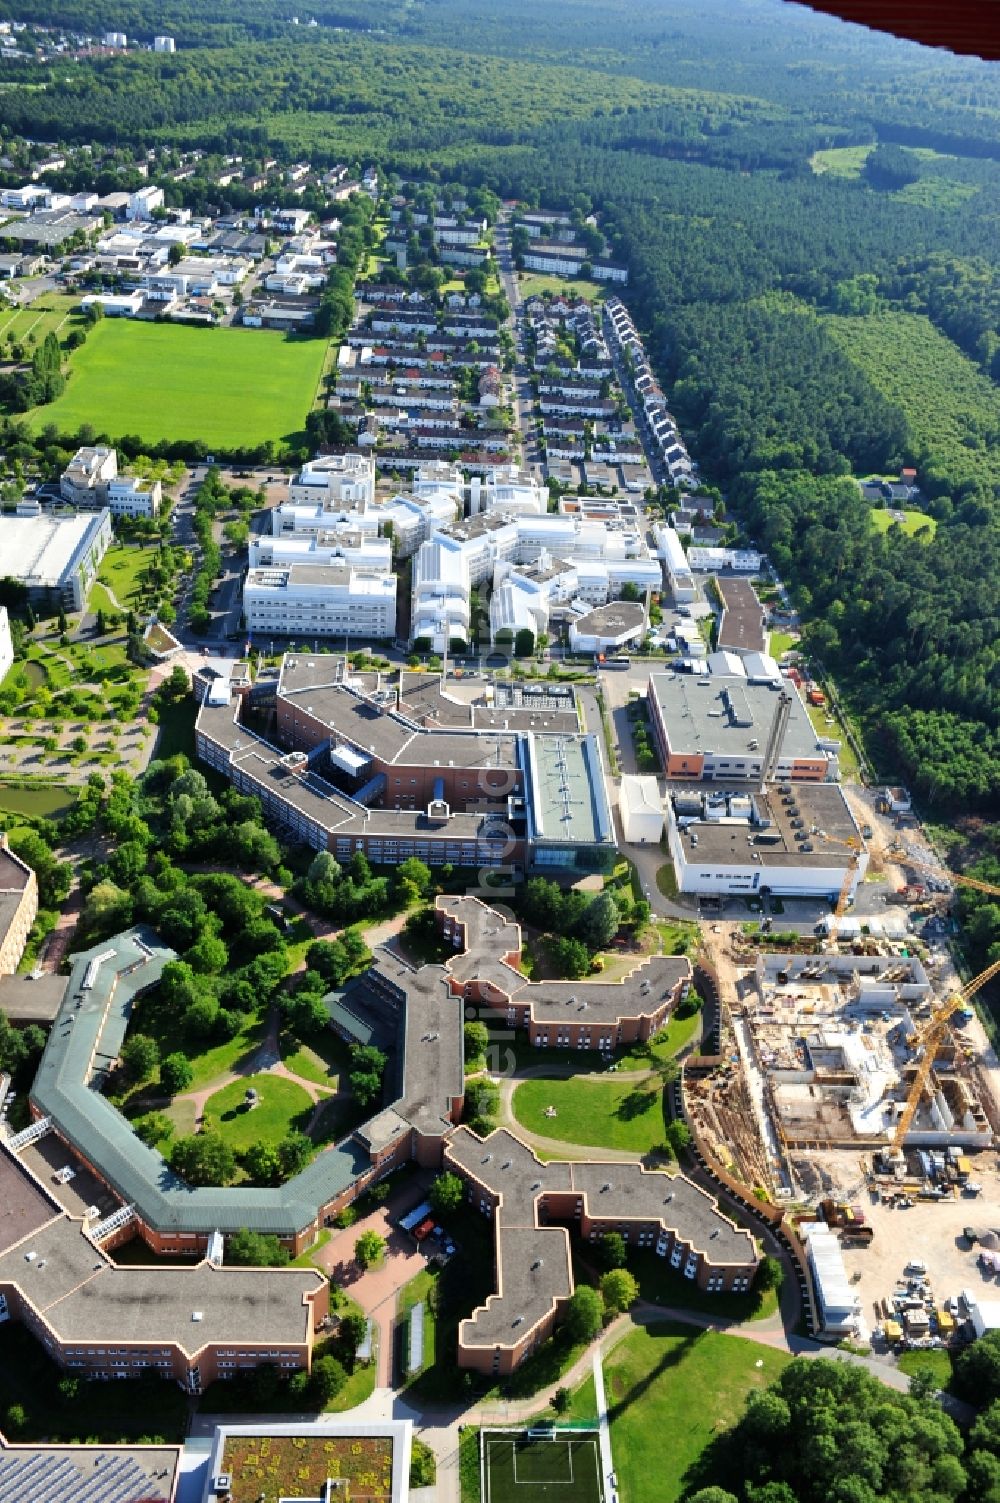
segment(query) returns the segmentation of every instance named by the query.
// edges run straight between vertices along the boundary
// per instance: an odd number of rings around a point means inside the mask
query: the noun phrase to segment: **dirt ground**
[[[990,1299],[1000,1299],[1000,1279],[977,1266],[977,1247],[969,1247],[962,1230],[968,1225],[980,1231],[1000,1229],[1000,1161],[994,1152],[984,1152],[973,1157],[973,1176],[984,1187],[980,1196],[941,1201],[918,1201],[908,1209],[893,1209],[873,1203],[867,1192],[857,1198],[876,1233],[869,1248],[844,1248],[844,1263],[849,1276],[858,1274],[863,1314],[870,1330],[881,1322],[881,1312],[874,1307],[889,1296],[909,1259],[924,1261],[934,1298],[942,1302],[966,1289]]]

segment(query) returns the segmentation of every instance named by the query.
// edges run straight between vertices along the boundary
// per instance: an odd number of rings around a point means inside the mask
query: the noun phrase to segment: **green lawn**
[[[282,1041],[282,1059],[287,1068],[293,1073],[316,1084],[337,1091],[341,1076],[349,1071],[350,1059],[348,1046],[330,1030],[327,1034],[315,1038],[311,1044],[290,1042],[289,1052],[285,1052],[285,1040]]]
[[[514,1092],[512,1107],[517,1121],[534,1133],[569,1143],[628,1150],[642,1155],[664,1139],[664,1115],[661,1089],[654,1080],[652,1091],[644,1084],[620,1081],[611,1077],[605,1080],[569,1079],[533,1079],[522,1082]],[[558,1115],[549,1118],[545,1113],[549,1106],[554,1106]]]
[[[906,509],[903,513],[905,520],[900,524],[905,535],[914,537],[921,528],[928,528],[928,533],[925,540],[930,542],[936,531],[937,523],[936,519],[918,510]],[[877,532],[886,533],[895,523],[893,512],[887,509],[876,508],[871,511],[871,522]]]
[[[235,1151],[240,1152],[256,1143],[276,1145],[294,1128],[303,1130],[312,1108],[310,1097],[302,1087],[279,1076],[262,1073],[249,1078],[234,1081],[211,1096],[205,1105],[205,1115]],[[258,1091],[259,1103],[251,1110],[245,1106],[245,1097],[248,1087]]]
[[[919,1350],[903,1352],[897,1357],[897,1365],[901,1371],[910,1376],[919,1371],[929,1369],[934,1373],[938,1388],[950,1392],[954,1376],[951,1354],[946,1350],[931,1350],[923,1351]]]
[[[676,878],[672,862],[668,861],[658,868],[656,875],[657,887],[662,896],[672,900],[678,898],[678,891]]]
[[[810,165],[814,173],[818,175],[828,173],[832,176],[853,179],[860,178],[868,157],[875,148],[873,144],[817,150],[810,159]]]
[[[701,1024],[701,1015],[699,1011],[685,1018],[672,1017],[664,1028],[655,1035],[650,1045],[650,1052],[657,1059],[668,1059],[680,1052],[694,1037]],[[648,1068],[649,1056],[640,1049],[634,1048],[615,1058],[621,1070],[636,1070]]]
[[[41,343],[49,332],[57,333],[63,338],[71,326],[68,321],[74,309],[79,307],[79,298],[66,294],[48,293],[24,309],[0,309],[0,339],[7,340],[13,338],[24,343],[33,335],[36,344],[27,346],[29,352]]]
[[[674,1324],[635,1329],[603,1362],[611,1429],[611,1446],[621,1497],[629,1503],[672,1503],[686,1491],[692,1480],[690,1471],[711,1441],[740,1418],[747,1395],[772,1383],[791,1359],[784,1353],[735,1337],[700,1331]]]
[[[828,708],[806,704],[807,713],[815,729],[820,736],[840,740],[839,762],[842,778],[848,781],[860,781],[857,758],[838,720],[830,712]],[[827,724],[828,717],[832,720],[832,724]]]
[[[772,631],[769,636],[769,654],[776,659],[780,659],[782,654],[797,647],[799,639],[796,635],[780,631]]]
[[[184,754],[193,765],[195,761],[195,746],[194,725],[198,706],[191,697],[185,698],[160,710],[156,744],[153,755],[158,759],[165,760],[176,754]]]
[[[124,609],[136,605],[144,590],[144,575],[156,557],[158,550],[152,546],[138,546],[126,544],[114,544],[106,553],[99,568],[98,579],[105,587],[109,587]],[[103,601],[93,601],[94,610]]]
[[[549,293],[569,298],[584,298],[589,301],[602,300],[607,294],[607,286],[585,278],[570,278],[549,274],[526,273],[518,278],[518,285],[522,299]]]
[[[56,402],[34,410],[27,420],[37,430],[52,422],[63,432],[73,432],[85,423],[114,438],[137,433],[145,442],[203,440],[207,445],[231,448],[291,439],[301,431],[322,373],[328,343],[322,339],[294,339],[273,331],[242,329],[205,329],[104,319],[92,330],[85,345],[71,355],[67,390]]]

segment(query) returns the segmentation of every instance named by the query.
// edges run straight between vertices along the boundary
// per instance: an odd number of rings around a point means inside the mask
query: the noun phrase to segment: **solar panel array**
[[[66,1457],[57,1455],[0,1453],[0,1503],[70,1503],[140,1503],[166,1503],[165,1494],[141,1467],[129,1456],[102,1457],[99,1466],[87,1459],[85,1471]]]

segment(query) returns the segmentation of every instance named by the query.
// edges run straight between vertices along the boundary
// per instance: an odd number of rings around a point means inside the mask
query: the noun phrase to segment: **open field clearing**
[[[211,329],[105,320],[92,330],[85,345],[71,356],[66,392],[55,402],[32,412],[28,419],[36,430],[53,423],[63,432],[73,432],[86,423],[114,439],[135,433],[148,443],[200,440],[225,449],[291,440],[301,431],[322,371],[327,345],[324,339],[296,340],[268,330]]]

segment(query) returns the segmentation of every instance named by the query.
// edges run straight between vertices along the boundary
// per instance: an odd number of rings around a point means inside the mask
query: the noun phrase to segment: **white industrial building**
[[[498,507],[436,529],[418,552],[414,570],[413,636],[430,636],[439,650],[454,618],[453,602],[460,578],[467,577],[453,562],[457,553],[465,560],[469,590],[491,579],[494,587],[490,603],[491,638],[496,641],[498,634],[530,629],[536,636],[547,629],[552,606],[566,601],[579,602],[578,616],[618,598],[626,584],[633,584],[640,593],[659,588],[663,580],[658,563],[650,558],[639,533],[620,525],[568,515],[537,514],[530,511],[510,515]],[[435,625],[431,603],[435,597],[448,602]],[[442,567],[441,588],[436,590],[434,570]],[[642,632],[634,633],[630,620],[623,641]],[[606,639],[614,645],[622,623]],[[419,615],[423,630],[415,630]],[[600,645],[586,650],[604,650]]]
[[[810,1268],[822,1335],[841,1339],[862,1334],[864,1327],[860,1296],[847,1276],[838,1238],[824,1222],[815,1222],[804,1227],[808,1263]]]
[[[666,804],[667,839],[679,891],[700,896],[766,896],[814,898],[836,903],[844,891],[852,899],[868,867],[868,852],[839,785],[811,784],[770,785],[765,793],[691,789],[671,793]]]
[[[509,514],[529,513],[542,516],[548,511],[549,490],[529,475],[523,475],[516,465],[497,468],[487,473],[485,479],[473,475],[470,481],[470,513],[475,514],[481,511],[503,510]]]
[[[740,573],[755,574],[760,572],[762,561],[761,553],[752,550],[744,550],[715,547],[692,546],[688,551],[687,556],[689,567],[696,572],[715,572],[729,570]]]
[[[5,576],[22,582],[33,597],[46,599],[55,596],[63,605],[73,609],[82,609],[101,560],[112,540],[111,513],[105,508],[95,512],[80,513],[67,517],[36,513],[30,515],[0,516],[0,558]]]
[[[155,53],[172,54],[176,52],[176,45],[174,37],[169,35],[158,35],[154,37],[153,48]]]
[[[662,560],[668,586],[676,603],[687,603],[697,598],[697,587],[687,556],[676,531],[668,526],[662,525],[657,527],[654,534],[660,556]]]
[[[619,807],[624,841],[630,844],[658,844],[662,836],[664,824],[664,814],[663,803],[656,778],[651,776],[624,775],[621,780]]]
[[[360,639],[392,639],[395,635],[396,611],[396,577],[390,573],[357,568],[342,562],[327,564],[292,564],[281,567],[249,569],[242,594],[247,632],[258,635],[291,636],[301,638],[350,636]]]
[[[8,612],[6,606],[0,606],[0,684],[2,682],[13,663],[14,657]]]

